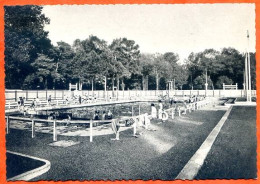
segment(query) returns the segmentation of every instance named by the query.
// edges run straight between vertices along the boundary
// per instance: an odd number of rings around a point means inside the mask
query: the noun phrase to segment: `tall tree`
[[[22,88],[25,79],[27,75],[32,74],[34,71],[31,65],[32,62],[38,57],[38,53],[46,54],[51,46],[50,40],[47,38],[48,32],[44,31],[44,25],[49,23],[49,19],[42,13],[42,7],[36,6],[27,5],[27,6],[4,6],[5,12],[5,60],[6,82],[6,88]]]
[[[102,80],[102,78],[108,76],[110,71],[112,70],[111,62],[112,58],[105,41],[98,38],[99,37],[93,36],[91,35],[89,38],[81,41],[79,40],[75,40],[74,45],[75,52],[74,63],[74,69],[73,69],[75,78],[77,75],[80,82],[91,82],[92,84],[92,90],[94,86],[94,80]]]
[[[131,77],[131,74],[138,74],[140,73],[139,66],[138,68],[140,54],[139,45],[136,44],[134,40],[129,40],[126,38],[121,38],[113,40],[113,41],[109,47],[112,52],[113,52],[114,60],[115,64],[120,66],[119,67],[115,74],[115,75],[117,79],[117,87],[119,90],[119,79],[121,78],[122,84],[122,88],[123,90],[125,85],[124,82],[124,78],[127,77],[127,78]]]
[[[151,75],[153,71],[153,63],[154,58],[152,54],[141,54],[140,59],[140,65],[142,80],[142,84],[143,90],[148,90],[148,86],[149,86],[148,82],[148,78],[150,74]]]
[[[37,59],[32,64],[32,65],[35,69],[35,72],[27,76],[25,80],[24,87],[25,88],[35,88],[37,84],[37,88],[43,89],[47,89],[52,87],[53,85],[53,78],[60,78],[60,76],[57,72],[56,74],[56,64],[54,60],[43,54],[39,54]]]

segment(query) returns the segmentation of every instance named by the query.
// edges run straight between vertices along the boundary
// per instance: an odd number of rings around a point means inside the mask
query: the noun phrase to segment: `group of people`
[[[143,129],[150,131],[155,131],[155,129],[151,128],[151,119],[157,119],[161,120],[158,122],[161,123],[168,119],[168,115],[165,111],[163,107],[163,104],[161,100],[159,100],[159,105],[158,103],[159,108],[157,112],[157,110],[154,103],[151,104],[151,115],[148,115],[148,113],[143,114],[138,117],[134,117],[123,121],[127,123],[120,123],[121,121],[120,119],[116,119],[112,121],[112,129],[116,135],[116,137],[111,140],[119,140],[119,134],[120,126],[122,126],[124,124],[131,124],[133,127],[133,136],[136,137],[137,137],[143,133]],[[138,128],[138,132],[137,134],[137,130]]]
[[[93,97],[89,95],[86,94],[82,96],[80,95],[75,95],[71,97],[72,96],[64,95],[64,97],[66,104],[67,105],[72,103],[79,104],[85,103],[96,102],[96,95],[93,96]]]
[[[93,120],[108,120],[113,119],[113,115],[110,109],[108,112],[104,111],[103,112],[101,115],[100,111],[95,111],[94,115],[93,116]]]
[[[154,104],[152,102],[151,107],[151,117],[153,118],[157,118],[163,122],[167,120],[168,118],[168,116],[167,111],[166,113],[163,107],[162,101],[160,99],[159,101],[159,107],[158,112],[157,114],[157,110]]]

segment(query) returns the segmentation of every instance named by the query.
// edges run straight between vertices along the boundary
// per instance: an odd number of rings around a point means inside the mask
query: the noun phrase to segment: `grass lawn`
[[[51,169],[46,173],[33,180],[99,180],[140,179],[147,180],[152,179],[173,180],[196,151],[221,118],[225,111],[217,110],[219,111],[204,110],[206,111],[196,111],[181,117],[177,117],[159,125],[155,120],[151,122],[156,131],[144,131],[142,135],[137,138],[132,137],[132,130],[128,130],[120,133],[120,141],[110,141],[115,135],[95,136],[92,143],[89,142],[89,137],[72,137],[58,136],[58,140],[70,140],[79,141],[80,144],[65,148],[59,147],[53,147],[49,145],[52,141],[52,134],[37,133],[34,139],[30,138],[32,132],[12,129],[10,134],[6,136],[6,141],[7,150],[14,151],[45,159],[51,161]]]
[[[204,164],[199,172],[196,177],[196,179],[208,179],[225,178],[242,179],[255,178],[257,177],[256,158],[256,107],[249,106],[248,107],[234,106],[227,120],[222,128],[211,149],[206,159]]]

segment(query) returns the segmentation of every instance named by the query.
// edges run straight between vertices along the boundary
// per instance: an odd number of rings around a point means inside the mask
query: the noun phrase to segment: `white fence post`
[[[56,120],[54,120],[53,123],[53,141],[57,141],[57,132],[56,127],[57,129],[56,124]]]
[[[174,109],[172,107],[172,111],[171,114],[173,120],[174,118]]]
[[[6,121],[6,134],[9,134],[10,125],[10,121],[9,116],[7,116]]]
[[[91,118],[90,123],[90,142],[93,142],[93,129],[92,131],[93,125],[93,120]]]
[[[36,137],[35,136],[35,123],[33,118],[32,120],[32,138]]]

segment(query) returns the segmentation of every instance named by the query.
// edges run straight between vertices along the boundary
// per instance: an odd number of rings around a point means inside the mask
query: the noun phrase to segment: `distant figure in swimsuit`
[[[112,119],[113,118],[113,114],[112,114],[111,110],[109,110],[107,115],[107,119]]]
[[[51,95],[49,95],[48,100],[47,100],[49,105],[51,105]]]
[[[93,120],[99,120],[100,119],[99,116],[99,111],[95,111],[94,115],[93,116]]]
[[[103,111],[102,118],[102,120],[106,120],[107,119],[107,115],[105,111]]]
[[[152,118],[157,118],[157,110],[152,102],[151,107],[151,114]]]

